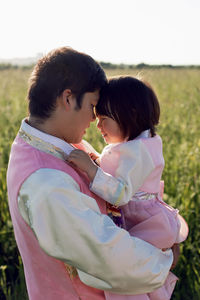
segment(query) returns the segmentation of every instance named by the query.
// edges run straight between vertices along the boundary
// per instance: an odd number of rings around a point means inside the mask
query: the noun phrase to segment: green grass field
[[[165,160],[165,166],[163,177],[165,184],[164,200],[169,204],[179,209],[181,214],[185,217],[189,225],[190,231],[188,239],[181,246],[181,254],[179,262],[174,272],[180,278],[172,298],[174,300],[196,300],[200,299],[200,133],[200,69],[172,69],[163,68],[159,69],[145,69],[141,70],[132,69],[122,70],[118,69],[112,70],[107,70],[107,76],[126,74],[136,75],[144,78],[151,83],[159,98],[161,109],[161,117],[158,132],[161,136],[163,140],[163,148]],[[0,299],[22,300],[27,298],[21,259],[17,250],[13,235],[13,231],[7,204],[6,175],[6,170],[9,156],[10,146],[19,128],[21,120],[27,115],[27,104],[26,100],[27,82],[31,69],[19,69],[0,70],[0,185]],[[94,124],[88,130],[85,137],[98,151],[101,151],[104,145],[103,141]]]

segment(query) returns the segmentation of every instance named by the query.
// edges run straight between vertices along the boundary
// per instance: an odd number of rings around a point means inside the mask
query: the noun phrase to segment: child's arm
[[[151,156],[145,146],[140,141],[134,142],[134,147],[127,145],[123,145],[119,147],[117,155],[115,155],[114,150],[107,158],[108,164],[114,160],[118,160],[118,166],[115,172],[115,177],[103,171],[102,169],[95,166],[93,162],[89,159],[87,154],[83,153],[80,157],[79,153],[81,152],[76,152],[76,158],[72,151],[69,158],[75,165],[87,173],[89,177],[91,182],[90,187],[91,191],[95,193],[111,204],[116,206],[120,206],[128,203],[133,196],[143,183],[147,177],[152,171],[154,168],[154,164],[152,160]],[[83,156],[85,157],[84,162],[81,161]]]
[[[155,165],[150,152],[145,143],[140,140],[136,140],[130,142],[119,144],[115,146],[107,146],[104,150],[101,156],[101,167],[105,168],[106,172],[99,167],[94,178],[90,185],[90,190],[113,205],[117,206],[121,206],[127,204],[132,198],[137,191],[138,191],[152,171],[155,170]],[[105,173],[112,169],[112,174]]]

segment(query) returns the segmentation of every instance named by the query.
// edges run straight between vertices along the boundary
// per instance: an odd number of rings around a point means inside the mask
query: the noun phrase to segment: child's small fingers
[[[76,165],[76,160],[72,157],[68,157],[66,160],[68,164],[72,166],[73,167],[77,166]]]
[[[73,161],[73,160],[75,157],[73,153],[71,153],[67,156],[66,160],[69,162]]]

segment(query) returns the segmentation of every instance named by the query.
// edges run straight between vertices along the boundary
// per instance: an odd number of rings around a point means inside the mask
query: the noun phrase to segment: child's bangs
[[[104,99],[102,98],[101,100],[101,97],[95,109],[96,115],[98,118],[98,115],[109,116],[107,117],[113,118],[113,116],[111,112],[111,109],[110,104],[108,99]]]

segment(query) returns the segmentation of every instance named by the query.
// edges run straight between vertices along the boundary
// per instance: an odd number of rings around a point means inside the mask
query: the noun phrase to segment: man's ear
[[[76,100],[72,93],[70,89],[65,89],[62,94],[61,96],[61,100],[63,105],[65,109],[66,110],[68,111],[73,108]]]

